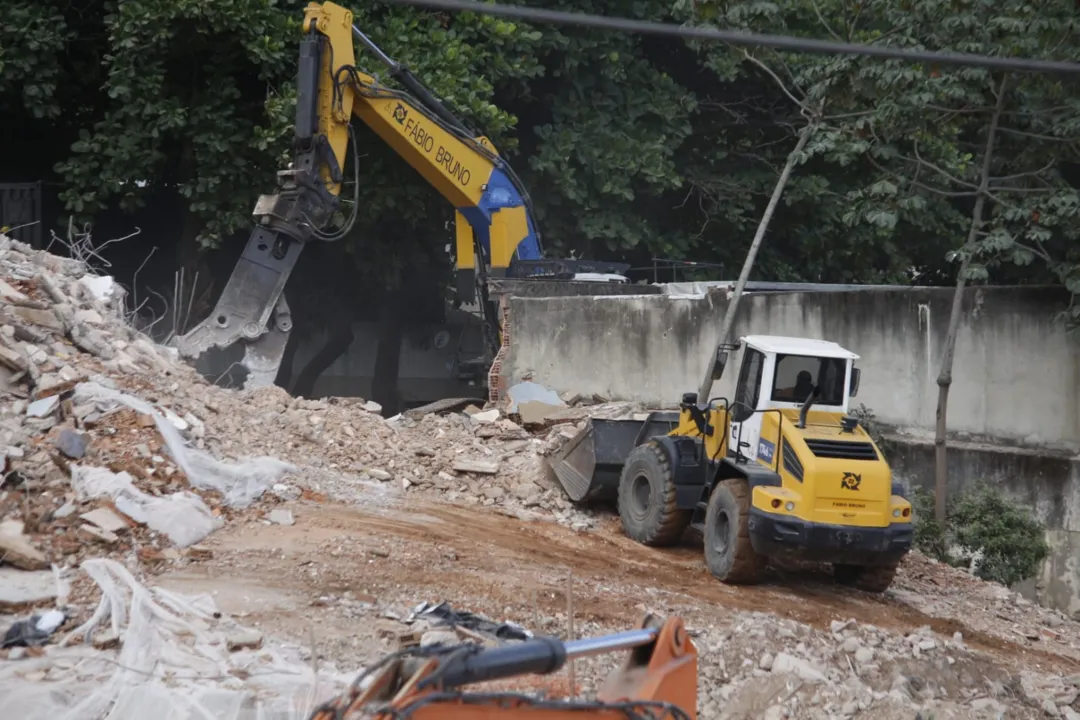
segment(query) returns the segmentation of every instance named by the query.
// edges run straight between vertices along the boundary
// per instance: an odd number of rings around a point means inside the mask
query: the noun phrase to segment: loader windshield
[[[828,358],[788,354],[778,354],[771,397],[774,402],[804,403],[816,383],[820,386],[820,395],[815,404],[837,406],[842,405],[844,401],[846,361],[842,358]]]

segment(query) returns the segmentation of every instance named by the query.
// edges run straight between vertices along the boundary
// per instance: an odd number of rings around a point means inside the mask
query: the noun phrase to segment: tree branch
[[[1014,175],[1002,176],[991,178],[991,182],[997,183],[1014,180],[1026,177],[1036,177],[1040,176],[1045,172],[1050,169],[1056,164],[1056,160],[1051,160],[1048,164],[1039,170],[1020,173]]]
[[[822,14],[816,0],[809,0],[821,24],[834,39],[840,42],[845,42],[845,40],[837,33],[833,30]]]
[[[918,142],[916,139],[913,143],[913,149],[917,162],[937,172],[947,179],[963,187],[977,188],[977,185],[957,178],[948,172],[931,162],[924,160],[919,153]]]
[[[784,94],[798,107],[805,113],[809,113],[810,109],[804,102],[795,97],[776,73],[764,63],[753,56],[749,52],[744,50],[743,53],[744,57],[762,70],[771,77]]]
[[[1018,130],[1011,128],[1003,127],[998,130],[1002,133],[1013,135],[1020,137],[1067,144],[1073,144],[1080,141],[1080,137],[1068,138]]]
[[[873,156],[868,154],[867,159],[876,169],[910,186],[930,192],[943,197],[957,198],[964,197],[976,197],[979,193],[977,189],[969,191],[949,191],[926,185],[913,178],[903,176],[898,173],[883,166],[874,159]]]

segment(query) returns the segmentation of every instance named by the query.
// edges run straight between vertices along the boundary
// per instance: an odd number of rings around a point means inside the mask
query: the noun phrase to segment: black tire
[[[898,568],[900,560],[897,560],[884,565],[866,566],[842,564],[834,564],[834,579],[840,584],[854,587],[860,590],[871,593],[883,593],[891,586]]]
[[[618,507],[624,530],[629,537],[638,542],[650,546],[661,546],[673,544],[680,539],[691,519],[691,511],[677,509],[673,473],[667,454],[656,441],[648,441],[634,449],[627,459],[620,477],[618,497]]]
[[[723,480],[713,490],[707,506],[703,536],[706,564],[711,574],[723,582],[731,584],[752,584],[757,582],[768,562],[767,558],[754,551],[749,535],[748,524],[750,508],[750,489],[746,480],[741,478]]]

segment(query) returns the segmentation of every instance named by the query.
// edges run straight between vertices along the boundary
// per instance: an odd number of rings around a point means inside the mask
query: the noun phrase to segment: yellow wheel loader
[[[723,369],[732,352],[740,369],[730,395],[700,402],[695,392],[684,395],[678,412],[654,411],[643,418],[624,420],[592,420],[552,458],[552,467],[571,500],[616,499],[625,533],[645,545],[660,546],[676,543],[688,528],[702,534],[707,568],[720,580],[737,585],[756,582],[770,558],[790,557],[832,564],[836,580],[872,592],[883,592],[892,582],[897,566],[912,545],[911,506],[872,439],[849,412],[849,401],[858,391],[860,372],[854,365],[859,356],[830,341],[753,334],[718,349],[712,377],[723,380]]]

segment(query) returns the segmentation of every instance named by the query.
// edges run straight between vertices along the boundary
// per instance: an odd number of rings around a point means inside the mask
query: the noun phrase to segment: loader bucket
[[[668,434],[678,426],[679,412],[651,412],[645,419],[589,419],[584,429],[567,442],[550,460],[551,467],[568,496],[575,502],[586,500],[612,500],[616,498],[621,471],[626,459],[634,448],[653,437]]]

